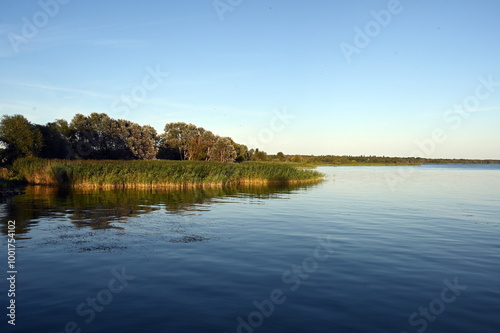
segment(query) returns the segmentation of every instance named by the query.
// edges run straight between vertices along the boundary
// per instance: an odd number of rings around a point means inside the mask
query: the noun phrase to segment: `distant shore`
[[[377,156],[325,155],[288,155],[281,153],[274,155],[267,155],[267,161],[277,161],[297,163],[305,165],[322,166],[414,166],[426,164],[500,164],[500,160],[488,159],[465,159],[433,158],[411,157],[399,157]]]
[[[403,166],[407,167],[408,166],[420,166],[423,164],[414,164],[408,163],[408,164],[388,163],[356,163],[354,164],[318,164],[318,166],[359,166],[387,166],[385,167],[399,166],[399,167]]]

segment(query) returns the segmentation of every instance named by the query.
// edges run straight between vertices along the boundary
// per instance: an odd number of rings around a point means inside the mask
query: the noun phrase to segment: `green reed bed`
[[[142,161],[97,161],[93,160],[77,161],[24,158],[14,162],[13,169],[20,179],[24,179],[31,184],[50,185],[67,185],[75,187],[104,188],[140,188],[212,186],[255,184],[299,183],[317,181],[324,176],[315,170],[299,170],[285,163],[265,162],[226,163],[199,161],[170,161],[164,160]]]

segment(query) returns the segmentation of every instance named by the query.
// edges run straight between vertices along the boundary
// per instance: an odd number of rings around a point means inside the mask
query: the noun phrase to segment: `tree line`
[[[267,158],[268,161],[292,162],[319,165],[342,165],[385,164],[410,165],[433,164],[500,164],[500,160],[487,159],[483,160],[471,159],[456,159],[434,158],[410,157],[367,156],[363,155],[359,156],[345,155],[341,156],[337,155],[323,155],[319,156],[311,155],[286,155],[279,151],[276,155],[269,155]]]
[[[30,123],[23,115],[3,115],[0,124],[0,159],[2,164],[10,164],[16,159],[22,157],[37,157],[51,159],[80,159],[145,160],[160,159],[183,160],[199,160],[229,162],[240,162],[250,160],[263,160],[267,159],[267,154],[257,149],[250,149],[245,145],[237,143],[229,137],[222,137],[200,127],[182,122],[167,123],[164,128],[164,132],[160,134],[151,126],[138,124],[124,119],[114,119],[103,113],[92,113],[87,116],[77,113],[70,122],[60,119],[42,125]]]
[[[23,115],[3,115],[0,121],[0,164],[9,165],[16,159],[22,157],[37,157],[50,159],[139,160],[165,159],[176,160],[197,160],[231,162],[239,162],[252,160],[308,163],[320,165],[371,164],[435,164],[454,163],[473,164],[500,163],[498,160],[445,159],[435,159],[415,157],[355,156],[347,155],[343,156],[327,155],[322,156],[304,155],[286,155],[280,152],[275,155],[270,155],[258,149],[250,149],[245,145],[237,143],[229,137],[222,137],[200,127],[182,122],[167,123],[164,128],[164,132],[160,134],[151,126],[138,124],[124,119],[114,119],[103,113],[92,113],[87,116],[77,113],[70,122],[60,119],[42,125],[30,123]]]

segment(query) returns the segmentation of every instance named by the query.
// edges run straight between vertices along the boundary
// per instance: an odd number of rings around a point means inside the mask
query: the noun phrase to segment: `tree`
[[[207,131],[202,128],[198,128],[198,133],[192,136],[188,141],[186,145],[186,155],[189,160],[204,160],[208,159],[208,155],[209,149],[213,146],[217,139],[217,138],[211,131]]]
[[[283,152],[278,152],[277,154],[277,158],[281,161],[284,161],[285,160],[285,156]]]
[[[182,160],[190,156],[188,149],[188,143],[193,137],[197,135],[201,135],[200,130],[195,125],[191,124],[187,124],[183,122],[178,122],[176,123],[169,123],[165,125],[164,132],[163,136],[164,140],[163,144],[166,146],[177,150]]]
[[[170,149],[176,150],[180,159],[195,160],[204,160],[208,159],[208,152],[210,148],[215,142],[217,137],[210,131],[208,131],[201,127],[198,127],[192,124],[188,124],[181,122],[169,123],[165,126],[165,131],[161,136],[161,156]]]
[[[116,120],[103,113],[92,113],[87,117],[80,114],[75,115],[69,127],[70,135],[70,139],[74,150],[80,158],[93,159],[155,159],[158,152],[156,144],[157,136],[156,130],[150,126],[142,126],[136,123],[126,120]]]
[[[228,162],[234,162],[237,156],[236,150],[232,144],[230,139],[226,137],[218,137],[213,145],[208,152],[208,156],[210,161]]]
[[[126,152],[130,152],[133,158],[137,159],[150,160],[155,159],[159,149],[155,145],[157,133],[155,129],[149,125],[141,126],[139,124],[121,119],[117,121],[118,125],[118,137],[125,142]]]
[[[5,147],[1,154],[2,161],[7,162],[11,162],[18,157],[33,156],[37,156],[43,147],[43,140],[41,132],[36,126],[31,123],[22,115],[4,115],[0,123],[0,143]]]
[[[247,146],[243,144],[239,144],[235,142],[234,141],[234,140],[229,137],[228,137],[236,152],[237,156],[235,160],[237,162],[241,162],[245,161],[250,160],[250,153]]]
[[[259,161],[266,161],[267,159],[267,153],[263,151],[259,151],[258,147],[253,154],[252,156],[252,160]]]
[[[247,160],[252,161],[254,160],[255,150],[256,149],[251,148],[253,149],[248,150],[247,154],[248,158]]]
[[[142,128],[142,139],[144,140],[143,147],[143,153],[141,159],[156,159],[156,155],[158,154],[158,148],[157,144],[158,140],[158,135],[156,129],[149,125],[143,125]]]
[[[81,114],[76,114],[70,124],[70,140],[74,150],[77,154],[79,158],[90,159],[130,159],[131,153],[126,151],[126,143],[118,136],[119,132],[119,127],[117,123],[112,120],[109,116],[104,113],[92,113],[87,117]]]
[[[39,155],[40,157],[45,158],[72,159],[75,155],[71,147],[71,144],[69,140],[70,131],[69,130],[69,124],[64,120],[60,119],[53,122],[50,122],[45,125],[35,125],[39,130],[43,138],[43,146]]]

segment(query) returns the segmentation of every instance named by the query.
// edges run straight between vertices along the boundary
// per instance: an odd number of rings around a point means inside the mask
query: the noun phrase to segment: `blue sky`
[[[500,2],[493,0],[464,1],[438,0],[344,1],[251,0],[145,1],[49,0],[33,1],[3,0],[0,4],[0,114],[22,114],[32,122],[41,124],[61,118],[69,120],[77,113],[105,112],[112,117],[153,125],[160,133],[167,122],[189,122],[270,153],[407,156],[500,159],[500,19]]]

